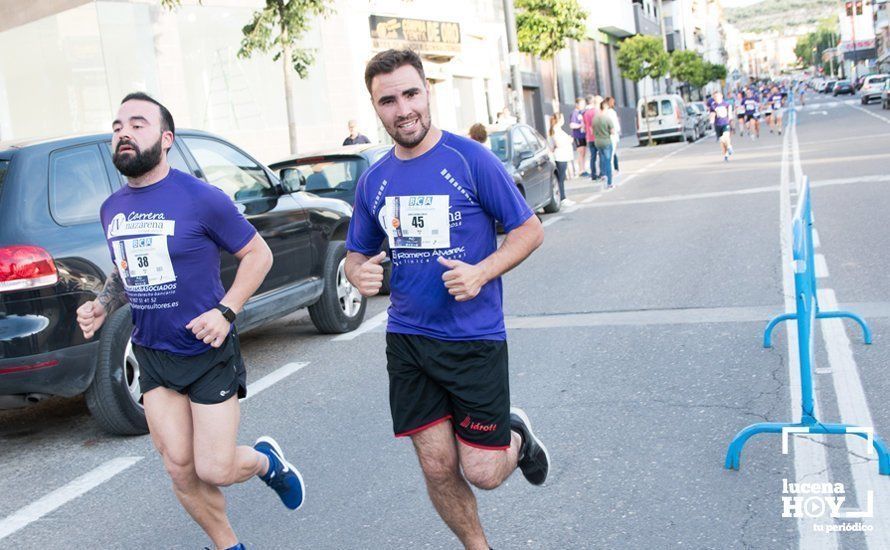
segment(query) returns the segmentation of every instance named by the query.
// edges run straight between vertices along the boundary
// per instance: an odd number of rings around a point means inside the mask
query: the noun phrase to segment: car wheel
[[[130,306],[125,306],[112,313],[107,319],[100,338],[99,349],[93,381],[85,393],[86,404],[92,415],[104,430],[117,435],[139,435],[148,433],[148,427],[141,401],[142,395],[139,383],[139,365],[134,354],[131,339],[133,328]]]
[[[551,194],[549,202],[543,208],[544,212],[550,214],[558,212],[561,207],[561,201],[559,193],[558,181],[556,177],[551,174],[550,179]]]
[[[330,241],[324,267],[324,290],[319,300],[308,308],[311,320],[319,332],[326,334],[335,334],[349,332],[357,328],[363,320],[367,302],[366,298],[347,280],[345,270],[346,246],[344,241]]]

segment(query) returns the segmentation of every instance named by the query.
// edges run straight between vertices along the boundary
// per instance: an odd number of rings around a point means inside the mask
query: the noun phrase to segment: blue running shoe
[[[271,436],[262,436],[255,442],[254,449],[266,455],[269,460],[269,469],[265,475],[259,476],[269,487],[276,491],[286,507],[292,510],[297,510],[302,506],[305,500],[305,487],[303,479],[299,471],[291,464],[285,460],[282,450],[276,441]]]

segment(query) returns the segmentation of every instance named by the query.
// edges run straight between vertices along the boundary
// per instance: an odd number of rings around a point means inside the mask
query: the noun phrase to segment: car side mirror
[[[524,150],[519,152],[518,156],[516,158],[516,164],[517,166],[522,163],[522,162],[531,158],[535,155],[531,150]]]
[[[306,182],[305,178],[300,170],[296,168],[285,168],[280,170],[279,174],[283,189],[288,193],[297,192],[302,190],[305,188]]]

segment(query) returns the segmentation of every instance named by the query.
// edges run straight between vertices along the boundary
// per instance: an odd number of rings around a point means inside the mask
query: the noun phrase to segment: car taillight
[[[50,254],[42,248],[35,246],[22,245],[16,246],[0,247],[0,292],[7,291],[30,289],[54,285],[58,282],[58,274],[53,260]]]
[[[677,123],[680,124],[681,122],[681,114],[679,108],[680,107],[675,107],[675,115]]]

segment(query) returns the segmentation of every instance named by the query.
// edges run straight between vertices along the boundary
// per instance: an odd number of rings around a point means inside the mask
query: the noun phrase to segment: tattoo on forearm
[[[127,296],[117,268],[114,268],[110,273],[103,288],[98,295],[97,299],[103,306],[108,314],[110,313],[128,302]]]

